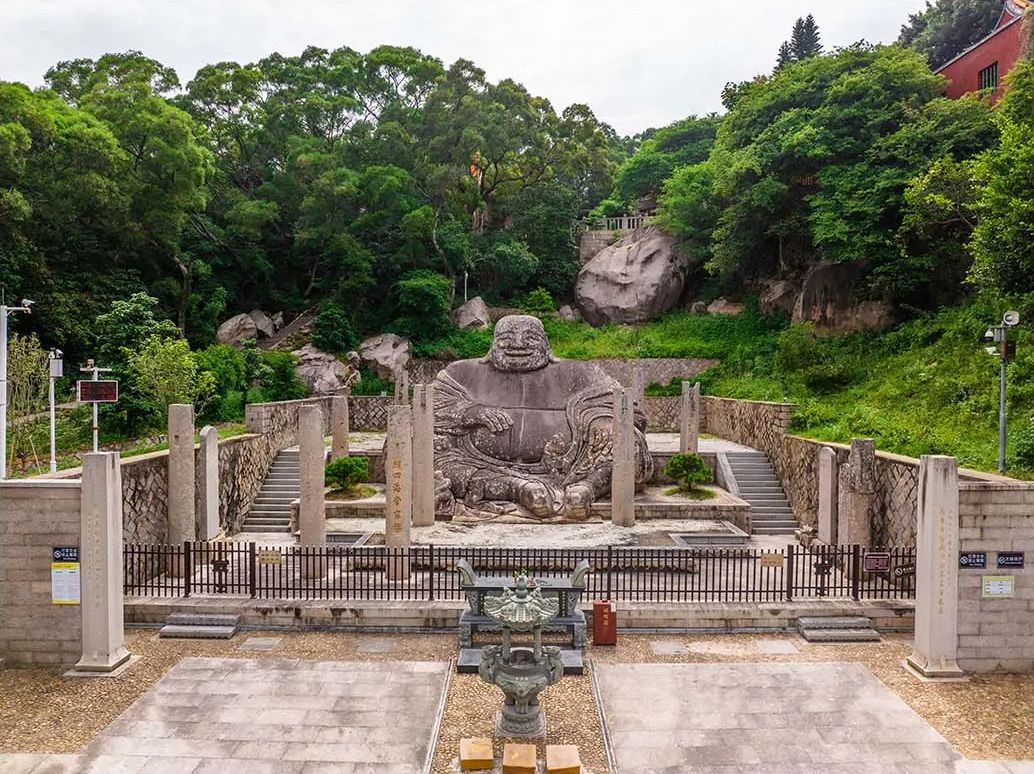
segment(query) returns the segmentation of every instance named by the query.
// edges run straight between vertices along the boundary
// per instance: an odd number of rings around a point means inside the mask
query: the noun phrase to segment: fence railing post
[[[607,547],[607,562],[606,585],[606,598],[613,602],[612,589],[613,554],[613,547],[609,544]]]
[[[248,563],[249,591],[251,599],[257,597],[257,550],[256,543],[253,541],[248,543]]]
[[[191,592],[191,585],[193,572],[192,561],[191,541],[184,541],[183,546],[183,560],[182,564],[184,583],[184,597],[189,597]]]
[[[428,592],[429,590],[428,601],[433,602],[435,598],[435,588],[436,568],[434,550],[434,545],[429,543],[428,552],[428,561],[429,565],[428,572]]]
[[[794,593],[795,557],[795,546],[789,543],[786,550],[786,564],[785,568],[786,578],[786,601],[793,601]]]
[[[856,601],[860,599],[861,561],[861,546],[855,543],[851,548],[852,552],[851,559],[851,597]]]

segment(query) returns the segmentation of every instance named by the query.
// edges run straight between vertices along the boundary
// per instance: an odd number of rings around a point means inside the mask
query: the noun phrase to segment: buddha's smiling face
[[[541,321],[537,317],[522,315],[512,315],[503,318],[498,321],[488,359],[492,366],[500,371],[523,372],[535,371],[544,367],[554,359]]]

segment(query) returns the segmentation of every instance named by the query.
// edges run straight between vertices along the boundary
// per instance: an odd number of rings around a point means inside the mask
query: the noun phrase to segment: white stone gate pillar
[[[699,382],[691,386],[687,380],[681,383],[682,389],[682,397],[680,415],[680,453],[697,453],[699,449],[700,401],[700,387]]]
[[[613,391],[614,406],[613,449],[613,460],[611,482],[611,522],[617,526],[632,526],[635,522],[634,502],[635,486],[634,412],[632,398],[628,390],[619,387]]]
[[[200,432],[201,443],[199,453],[200,471],[197,497],[198,534],[201,540],[211,540],[217,536],[220,530],[219,498],[218,429],[207,424]]]
[[[385,457],[386,505],[385,542],[389,550],[386,573],[388,581],[408,580],[410,574],[408,550],[410,546],[410,529],[413,513],[412,489],[413,479],[413,426],[411,405],[396,404],[389,407]]]
[[[836,452],[832,448],[823,446],[819,449],[818,456],[818,536],[820,541],[830,545],[835,545],[837,541],[838,487],[839,472]]]
[[[117,452],[100,452],[85,454],[82,470],[80,558],[81,576],[82,655],[75,669],[85,671],[110,672],[131,657],[124,643],[124,621],[122,575],[122,494],[119,456]]]
[[[350,418],[349,411],[349,394],[331,396],[331,431],[332,441],[330,458],[333,460],[348,456],[350,452],[349,443]]]
[[[434,385],[415,385],[412,406],[413,415],[412,488],[412,526],[433,526],[435,519],[434,444]]]
[[[957,663],[959,524],[958,462],[954,457],[923,455],[920,463],[918,501],[915,625],[914,651],[907,659],[907,665],[926,677],[939,678],[959,677],[963,673]]]
[[[194,419],[193,406],[188,404],[173,404],[168,407],[168,542],[174,545],[195,540],[195,478]]]
[[[297,433],[299,452],[300,482],[299,525],[301,547],[326,546],[326,526],[324,502],[325,474],[325,456],[322,413],[319,405],[307,404],[299,407]],[[303,562],[302,571],[305,577],[322,577],[326,572],[326,563],[322,561]]]

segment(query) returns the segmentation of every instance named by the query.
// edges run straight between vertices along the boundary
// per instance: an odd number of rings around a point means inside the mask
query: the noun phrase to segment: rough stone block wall
[[[652,432],[679,432],[680,428],[681,397],[657,396],[646,396],[644,403],[644,409],[647,420],[647,431]]]
[[[168,451],[164,451],[121,460],[123,512],[123,532],[125,543],[151,544],[165,543],[168,536]]]
[[[701,431],[763,451],[773,459],[778,456],[782,439],[788,432],[794,404],[741,400],[709,396],[701,396]]]
[[[219,480],[219,515],[221,528],[229,535],[240,531],[245,517],[260,489],[277,450],[272,449],[267,439],[262,435],[249,434],[220,441],[218,456]]]
[[[52,604],[50,567],[53,546],[79,546],[81,497],[79,480],[29,480],[0,483],[0,656],[13,664],[73,664],[81,657],[81,606]]]
[[[350,396],[349,401],[349,422],[351,431],[360,431],[373,432],[386,430],[388,410],[393,401],[393,396]],[[414,379],[414,383],[421,383]]]
[[[579,245],[579,255],[580,263],[584,264],[591,259],[606,247],[615,242],[624,232],[608,230],[587,230],[582,233]]]
[[[965,481],[960,484],[960,551],[987,552],[987,570],[959,569],[958,663],[966,671],[978,672],[1001,671],[1030,673],[1034,666],[1034,484],[1025,482],[995,483],[983,481]],[[982,577],[1013,575],[1015,586],[1014,598],[982,598]],[[996,564],[998,551],[1024,551],[1027,565],[1021,569],[997,569]]]

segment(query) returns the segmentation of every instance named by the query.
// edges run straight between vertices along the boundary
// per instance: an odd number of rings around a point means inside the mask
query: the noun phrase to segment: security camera
[[[26,313],[31,314],[31,307],[36,303],[32,300],[28,299],[21,299],[21,306],[25,308]]]
[[[1019,313],[1015,311],[1007,311],[1003,317],[1003,324],[1011,327],[1015,326],[1019,323],[1020,319]]]
[[[63,351],[59,349],[55,349],[51,351],[51,357],[54,359],[59,359],[63,357]]]

